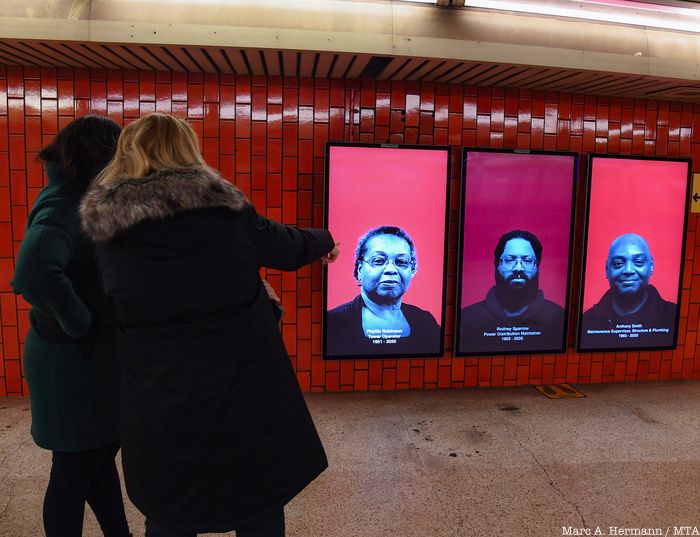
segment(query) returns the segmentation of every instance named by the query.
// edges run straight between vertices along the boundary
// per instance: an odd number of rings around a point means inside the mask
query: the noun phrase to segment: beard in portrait
[[[532,232],[516,229],[506,233],[499,238],[493,254],[494,276],[495,284],[488,291],[484,300],[461,309],[458,351],[471,354],[528,351],[558,351],[563,345],[564,310],[561,306],[545,298],[540,286],[540,274],[543,264],[543,245]],[[464,276],[463,285],[470,285]]]

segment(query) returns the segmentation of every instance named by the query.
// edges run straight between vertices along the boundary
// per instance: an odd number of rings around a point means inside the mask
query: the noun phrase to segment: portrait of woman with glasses
[[[370,230],[360,237],[355,254],[354,277],[360,291],[354,299],[328,311],[326,317],[327,329],[326,352],[328,356],[435,353],[440,347],[440,326],[430,312],[406,303],[403,299],[418,269],[417,255],[414,242],[405,230],[396,226],[380,226]]]
[[[521,230],[511,230],[500,237],[494,251],[495,285],[489,289],[484,300],[467,306],[461,310],[458,348],[459,352],[486,354],[527,350],[559,350],[564,344],[564,308],[546,298],[538,283],[542,261],[543,245],[532,232]]]

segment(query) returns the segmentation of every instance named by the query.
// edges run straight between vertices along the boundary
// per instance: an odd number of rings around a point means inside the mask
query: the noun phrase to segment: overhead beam
[[[442,9],[434,5],[392,1],[352,0],[307,0],[301,3],[282,0],[75,0],[5,0],[0,18],[0,38],[23,40],[51,40],[96,43],[149,44],[209,47],[232,47],[332,53],[347,52],[368,55],[438,58],[453,61],[491,62],[527,66],[581,69],[700,81],[700,35],[602,23],[575,21],[465,9]]]

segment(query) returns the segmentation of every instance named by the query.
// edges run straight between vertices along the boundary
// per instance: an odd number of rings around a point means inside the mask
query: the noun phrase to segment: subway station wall
[[[568,353],[556,355],[506,356],[454,358],[450,350],[453,346],[460,152],[462,146],[577,151],[580,155],[577,216],[571,312],[577,311],[580,273],[585,167],[587,153],[693,157],[693,172],[700,172],[700,105],[528,90],[400,82],[252,77],[187,73],[55,69],[0,65],[0,396],[28,394],[21,361],[24,336],[28,327],[28,304],[12,294],[10,286],[15,254],[23,236],[28,211],[46,179],[35,154],[69,121],[88,112],[108,115],[122,125],[152,111],[172,112],[189,120],[200,137],[206,161],[248,194],[260,213],[289,224],[323,226],[324,148],[326,141],[452,145],[453,151],[445,357],[426,359],[322,361],[322,269],[319,263],[294,273],[265,272],[288,310],[283,322],[283,336],[303,391],[347,391],[481,387],[552,383],[596,383],[700,378],[700,235],[697,214],[690,214],[686,243],[678,347],[676,351],[597,353],[578,354],[573,350],[575,318],[570,319]],[[353,245],[343,245],[343,255],[352,255]]]

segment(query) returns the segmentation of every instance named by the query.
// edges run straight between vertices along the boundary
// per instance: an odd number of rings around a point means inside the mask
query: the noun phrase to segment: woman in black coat
[[[120,353],[124,365],[123,392],[122,455],[127,495],[146,516],[146,536],[192,536],[198,533],[235,531],[239,535],[284,536],[283,506],[326,468],[327,460],[282,341],[268,295],[259,275],[261,266],[293,271],[317,259],[334,260],[338,253],[330,233],[319,229],[298,229],[260,217],[242,192],[202,163],[196,136],[186,121],[164,114],[151,114],[124,128],[115,157],[88,193],[81,207],[83,228],[95,241],[105,289],[114,304],[120,327]]]
[[[52,451],[52,466],[43,509],[45,533],[49,537],[81,537],[86,502],[90,505],[106,537],[124,537],[129,534],[114,457],[119,449],[119,372],[114,315],[101,286],[92,242],[82,234],[78,210],[80,201],[91,180],[108,163],[115,151],[121,127],[106,117],[86,116],[69,123],[38,156],[46,162],[48,183],[38,196],[29,216],[27,229],[18,254],[12,285],[15,293],[21,294],[32,306],[30,313],[31,326],[25,340],[24,367],[30,393],[32,420],[31,433],[38,446]]]

